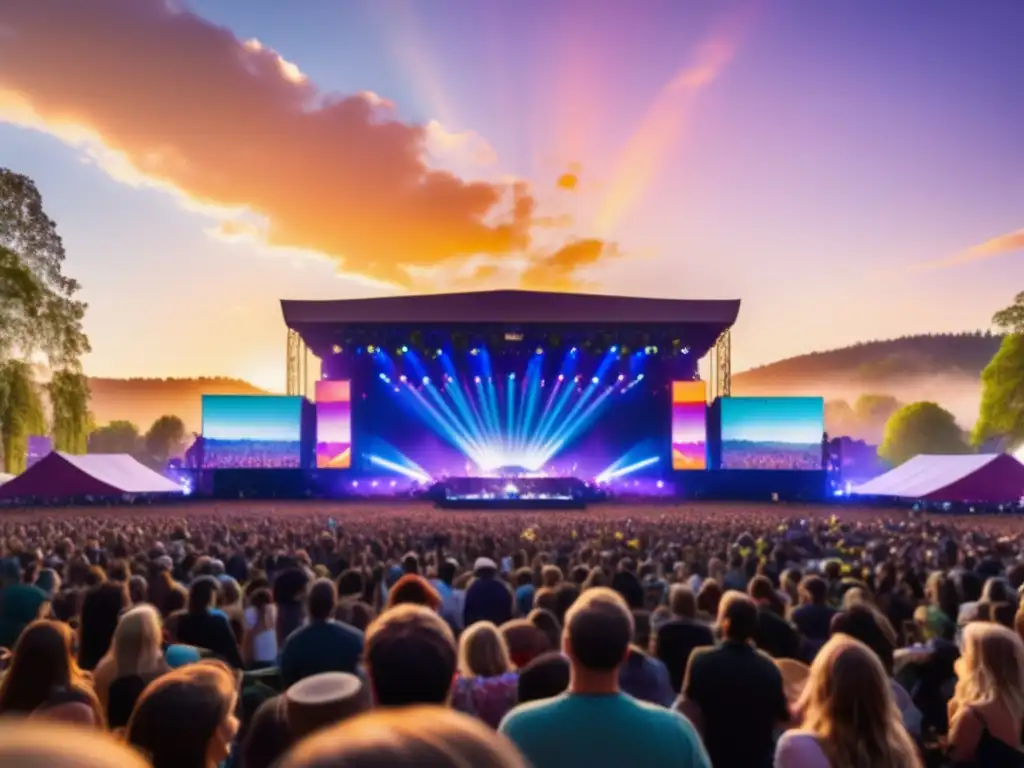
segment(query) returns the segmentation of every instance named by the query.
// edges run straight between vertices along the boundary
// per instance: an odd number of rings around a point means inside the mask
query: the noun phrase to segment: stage
[[[426,499],[448,508],[579,508],[609,499],[822,499],[828,494],[822,398],[731,398],[730,329],[739,311],[739,301],[690,301],[516,291],[333,301],[281,301],[288,331],[288,396],[203,396],[203,431],[184,463],[191,493],[222,498]],[[700,361],[707,359],[709,375],[702,380]]]

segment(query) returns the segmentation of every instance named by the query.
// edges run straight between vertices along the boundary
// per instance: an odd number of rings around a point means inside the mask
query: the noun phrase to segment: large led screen
[[[295,396],[253,395],[203,395],[203,466],[211,468],[259,469],[268,468],[280,469],[301,467],[301,417],[303,398]]]
[[[706,451],[706,415],[707,411],[705,383],[701,381],[677,381],[672,383],[672,469],[677,470],[701,470],[707,468]]]
[[[360,470],[395,472],[423,482],[447,476],[499,476],[540,474],[577,477],[612,484],[652,484],[670,471],[670,390],[658,376],[659,359],[641,351],[624,354],[615,349],[592,353],[563,346],[549,350],[537,347],[489,353],[487,349],[374,352],[368,381],[359,388],[355,464]]]
[[[321,380],[316,383],[316,460],[318,468],[329,469],[347,469],[351,467],[352,449],[351,396],[351,382],[346,380],[333,381]]]
[[[822,398],[785,397],[766,398],[722,398],[721,404],[722,458],[721,465],[723,469],[801,470],[822,470],[822,442],[824,431],[824,406]]]

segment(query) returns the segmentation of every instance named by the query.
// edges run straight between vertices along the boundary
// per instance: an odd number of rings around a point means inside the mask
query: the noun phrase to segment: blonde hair
[[[458,672],[465,677],[495,677],[511,671],[512,667],[507,644],[496,625],[491,622],[482,621],[474,624],[467,629],[460,638],[458,658]]]
[[[438,768],[464,768],[479,766],[490,768],[527,768],[527,764],[510,742],[478,720],[446,708],[420,706],[396,710],[376,710],[322,731],[303,741],[286,755],[280,763],[283,768],[372,768],[385,765],[429,765]]]
[[[958,679],[954,694],[957,709],[968,706],[979,706],[998,701],[1002,703],[1017,721],[1024,719],[1024,641],[1013,631],[995,623],[973,622],[964,627],[962,653],[957,669]]]
[[[160,615],[152,605],[141,605],[130,610],[122,616],[115,630],[112,642],[112,653],[118,678],[129,675],[145,675],[153,672],[159,668],[162,658],[162,624]]]
[[[912,768],[921,764],[916,747],[904,728],[901,715],[895,703],[887,675],[877,655],[861,642],[845,635],[837,634],[824,645],[815,658],[798,709],[803,712],[802,728],[814,733],[834,768]]]
[[[0,724],[0,765],[16,765],[22,768],[148,768],[148,763],[134,750],[105,734],[73,725],[38,721],[16,721]]]

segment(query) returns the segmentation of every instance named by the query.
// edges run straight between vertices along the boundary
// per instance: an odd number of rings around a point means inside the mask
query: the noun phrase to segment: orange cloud
[[[579,284],[578,273],[616,254],[614,247],[603,240],[587,238],[573,240],[549,255],[533,257],[521,276],[521,284],[523,288],[542,289],[567,290]]]
[[[960,266],[971,263],[1018,251],[1024,251],[1024,228],[988,240],[951,257],[930,262],[924,262],[912,266],[912,271],[925,271]]]
[[[456,139],[429,125],[409,125],[396,119],[385,101],[372,94],[338,96],[322,92],[293,64],[258,41],[240,41],[232,32],[161,0],[49,0],[4,4],[4,38],[0,53],[0,117],[46,130],[69,141],[93,147],[98,162],[127,182],[151,184],[174,192],[205,211],[244,211],[264,221],[267,244],[322,253],[337,259],[347,272],[404,287],[413,285],[412,272],[482,255],[518,256],[530,246],[536,202],[526,185],[469,181],[428,164],[432,144],[475,147],[483,158],[489,148],[473,135]],[[230,224],[219,233],[233,240],[253,236],[259,228]]]

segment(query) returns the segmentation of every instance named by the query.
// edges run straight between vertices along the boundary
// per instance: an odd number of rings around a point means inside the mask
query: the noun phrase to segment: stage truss
[[[287,333],[286,363],[287,377],[287,395],[301,395],[311,399],[314,385],[310,380],[310,358],[314,357],[297,331],[289,329]],[[709,404],[719,397],[731,397],[731,331],[727,328],[719,337],[710,351],[710,379],[707,392]],[[318,368],[317,379],[322,374]]]

